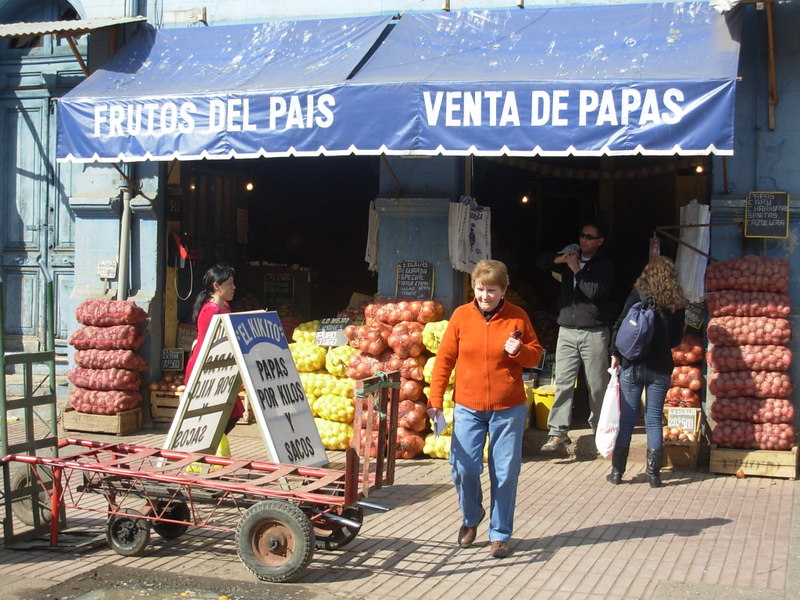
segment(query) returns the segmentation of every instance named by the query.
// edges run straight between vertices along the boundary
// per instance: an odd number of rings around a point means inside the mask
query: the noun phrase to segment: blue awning
[[[148,31],[59,102],[58,158],[71,161],[222,158],[300,155],[385,154],[505,155],[733,154],[734,97],[738,63],[738,26],[733,16],[720,16],[705,2],[587,6],[404,14],[363,64],[359,65],[390,22],[386,16],[197,29]]]

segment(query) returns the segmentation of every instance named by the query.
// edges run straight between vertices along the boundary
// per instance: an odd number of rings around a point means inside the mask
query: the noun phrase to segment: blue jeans
[[[483,513],[483,499],[480,476],[483,470],[483,451],[487,433],[489,437],[488,460],[491,492],[489,537],[490,541],[507,541],[511,538],[518,480],[521,465],[522,441],[527,410],[525,403],[509,409],[480,411],[469,409],[459,404],[455,406],[450,458],[452,478],[457,491],[464,525],[473,526],[478,525]]]
[[[661,449],[663,445],[663,408],[665,399],[670,383],[671,378],[670,374],[658,373],[648,368],[643,364],[632,364],[626,368],[622,368],[620,374],[620,427],[615,446],[622,448],[630,447],[631,437],[639,415],[642,392],[645,391],[645,412],[644,416],[647,438],[647,448]]]

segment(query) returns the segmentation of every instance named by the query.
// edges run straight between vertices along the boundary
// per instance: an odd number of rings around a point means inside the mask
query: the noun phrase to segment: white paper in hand
[[[433,428],[435,437],[437,437],[446,429],[447,425],[444,415],[442,411],[438,411],[435,415],[433,422]]]

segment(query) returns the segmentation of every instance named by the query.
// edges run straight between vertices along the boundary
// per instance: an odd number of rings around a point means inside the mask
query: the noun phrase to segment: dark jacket
[[[561,283],[558,302],[558,314],[557,321],[560,326],[578,329],[584,329],[609,325],[611,318],[609,307],[609,297],[614,278],[614,264],[600,247],[596,253],[576,275],[566,264],[554,264],[557,253],[546,253],[539,256],[536,261],[537,268],[544,271],[560,273]]]
[[[651,343],[651,350],[644,360],[633,363],[622,356],[616,349],[616,337],[621,324],[631,306],[642,299],[637,290],[633,289],[626,300],[621,312],[612,329],[611,353],[619,357],[623,368],[627,368],[632,364],[644,364],[653,371],[658,373],[671,374],[674,366],[671,349],[679,344],[683,333],[685,317],[685,311],[681,309],[675,312],[667,310],[656,310],[655,329]]]

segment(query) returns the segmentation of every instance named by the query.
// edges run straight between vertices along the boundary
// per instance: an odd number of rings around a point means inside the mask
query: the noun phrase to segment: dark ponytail
[[[234,276],[235,270],[227,264],[220,263],[208,269],[203,276],[203,285],[204,289],[198,293],[194,304],[192,316],[192,322],[196,323],[199,314],[204,304],[209,301],[214,291],[214,284],[221,284]]]

